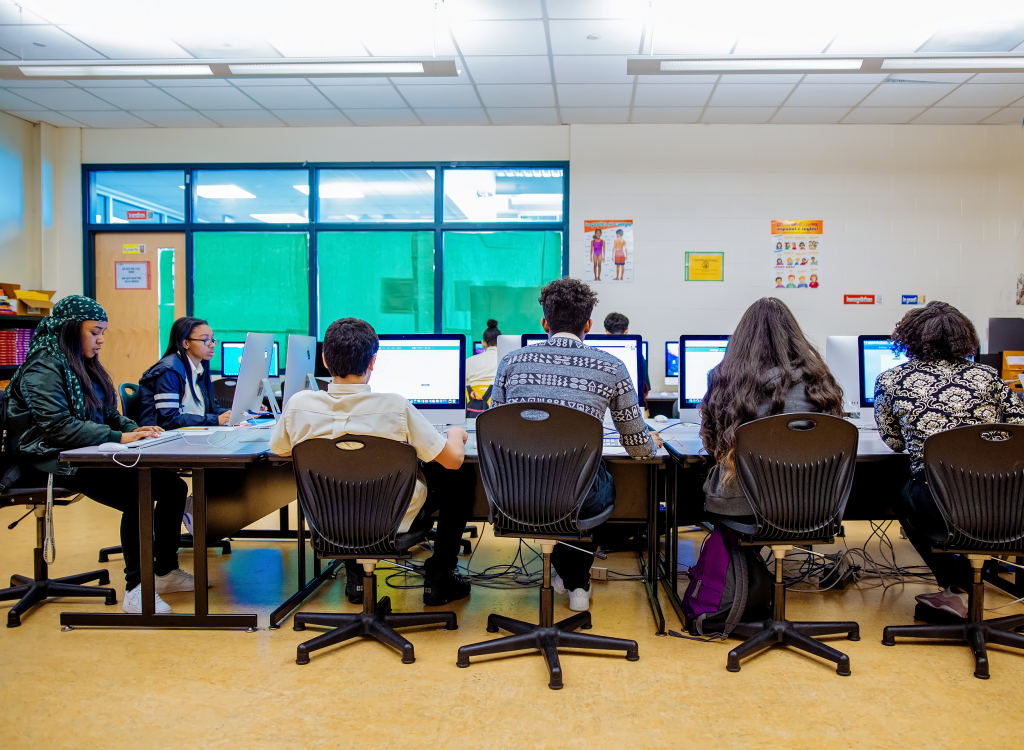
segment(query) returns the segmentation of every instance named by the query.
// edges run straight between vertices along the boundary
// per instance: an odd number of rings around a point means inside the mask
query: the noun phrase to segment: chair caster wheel
[[[245,632],[249,633],[253,633],[257,632],[257,628],[255,627],[248,627]]]
[[[485,630],[490,633],[495,633],[499,632],[499,628],[488,625]]]
[[[73,628],[75,627],[67,625],[69,626],[63,626],[61,629],[62,632],[69,632],[75,629]]]
[[[267,627],[269,628],[268,629],[273,631],[274,630],[279,630],[281,626],[277,625],[271,625]]]

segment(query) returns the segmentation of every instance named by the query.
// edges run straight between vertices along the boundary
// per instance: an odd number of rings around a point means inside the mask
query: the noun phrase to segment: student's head
[[[326,331],[323,344],[323,357],[324,363],[332,377],[343,378],[350,376],[362,376],[372,369],[372,363],[378,351],[379,343],[374,329],[368,322],[355,318],[343,318],[333,322]]]
[[[726,474],[732,474],[736,430],[743,424],[756,418],[760,407],[767,403],[770,415],[784,413],[787,394],[795,381],[804,382],[806,399],[824,414],[842,416],[842,391],[821,357],[804,335],[790,309],[779,299],[768,297],[759,300],[747,309],[732,335],[723,361],[709,373],[707,393],[700,406],[702,417],[701,435],[707,449],[724,467]]]
[[[183,317],[176,320],[172,326],[167,347],[164,356],[176,353],[184,359],[189,357],[203,361],[209,361],[214,356],[216,341],[213,332],[206,320],[193,317]]]
[[[91,410],[101,406],[108,410],[116,407],[116,394],[110,377],[101,363],[98,355],[104,343],[108,322],[106,311],[96,301],[86,297],[74,295],[60,300],[53,308],[50,316],[41,323],[36,335],[51,333],[55,336],[58,346],[80,383],[86,409]],[[93,382],[98,385],[103,394],[102,403],[93,388]]]
[[[909,358],[927,360],[958,360],[974,355],[979,347],[979,339],[973,323],[955,307],[945,302],[931,301],[924,306],[910,310],[896,326],[891,336],[897,351],[905,352]]]
[[[498,328],[498,321],[494,319],[490,319],[486,322],[488,326],[483,335],[483,344],[488,348],[496,346],[498,337],[502,334]]]
[[[629,319],[623,314],[617,312],[613,312],[608,314],[604,320],[605,333],[619,335],[628,333],[629,323]]]
[[[622,237],[624,236],[624,232],[622,229],[618,229],[617,231],[616,229],[616,234],[618,237]]]
[[[581,337],[591,329],[591,315],[598,300],[597,296],[585,282],[568,277],[563,277],[551,282],[542,289],[539,302],[543,310],[544,318],[541,323],[548,334],[569,333]]]

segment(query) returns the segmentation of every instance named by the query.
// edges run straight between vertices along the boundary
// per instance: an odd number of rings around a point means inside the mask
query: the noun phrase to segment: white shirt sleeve
[[[446,443],[446,438],[437,431],[437,429],[409,402],[406,407],[406,422],[409,435],[409,444],[413,446],[419,459],[425,462],[433,461],[442,451]]]
[[[294,447],[286,425],[286,415],[282,415],[278,420],[272,432],[269,444],[270,449],[276,454],[281,455],[290,453]]]

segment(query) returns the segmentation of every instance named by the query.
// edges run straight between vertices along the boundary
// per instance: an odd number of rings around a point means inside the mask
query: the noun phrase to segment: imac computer
[[[700,422],[699,406],[707,391],[709,374],[724,358],[729,341],[729,335],[682,335],[678,343],[679,350],[678,365],[680,419],[685,422]]]
[[[860,398],[860,368],[858,356],[858,336],[830,336],[826,338],[825,362],[843,391],[843,411],[850,416],[851,421],[859,426],[874,422],[871,412],[862,410]]]
[[[483,353],[485,349],[483,342],[477,341],[473,341],[473,356]]]
[[[272,355],[275,349],[274,334],[248,333],[235,373],[237,380],[232,402],[230,422],[234,425],[245,421],[260,412],[264,396],[268,395],[272,402],[272,410],[276,410],[276,400],[273,393],[266,394],[264,384],[270,376]]]
[[[874,424],[873,414],[875,385],[877,377],[883,372],[908,361],[906,354],[895,351],[894,345],[887,335],[860,335],[858,339],[859,383],[860,404],[862,411],[867,410],[871,416],[870,423]]]
[[[224,378],[238,378],[240,371],[240,365],[244,347],[244,342],[222,342],[221,347],[221,373]],[[275,378],[279,376],[278,342],[273,342],[273,350],[268,377]]]
[[[499,363],[505,356],[521,347],[521,335],[499,335],[497,340],[498,358]]]
[[[319,390],[319,386],[315,380],[316,360],[316,340],[314,336],[289,335],[287,347],[287,363],[283,387],[282,410],[286,407],[290,398],[298,392],[308,387],[312,390]]]
[[[648,361],[648,341],[642,341],[642,356],[645,363],[649,362]]]
[[[466,359],[466,337],[461,334],[387,334],[378,336],[379,347],[370,383],[372,391],[396,393],[405,397],[435,425],[464,424],[466,419],[465,363]]]
[[[643,381],[642,339],[639,335],[587,334],[583,342],[586,346],[607,352],[623,361],[633,383],[640,406],[644,406]],[[547,334],[523,334],[522,339],[522,345],[527,346],[547,341],[549,337]]]
[[[665,376],[664,381],[666,385],[679,385],[679,340],[671,341],[665,343]]]

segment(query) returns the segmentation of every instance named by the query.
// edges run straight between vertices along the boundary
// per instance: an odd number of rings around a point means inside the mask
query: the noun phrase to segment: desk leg
[[[638,559],[656,628],[656,634],[660,636],[667,636],[665,619],[658,598],[658,561],[659,557],[658,544],[658,521],[659,507],[657,487],[657,465],[650,465],[648,476],[648,496],[647,557],[645,561],[643,551],[638,552]]]
[[[206,520],[207,500],[205,490],[204,469],[193,469],[193,541],[196,589],[195,596],[195,614],[155,614],[155,587],[154,574],[152,476],[150,468],[139,468],[139,494],[140,562],[142,594],[142,614],[61,613],[60,622],[65,629],[90,626],[140,628],[244,628],[251,632],[255,631],[258,617],[254,614],[226,615],[209,615],[208,610]]]
[[[293,611],[300,606],[324,584],[336,576],[337,572],[342,565],[343,560],[333,560],[325,569],[321,570],[320,560],[314,556],[314,578],[307,583],[306,577],[305,518],[300,506],[298,510],[297,537],[297,567],[298,573],[297,592],[270,614],[270,629],[278,629],[282,621]]]
[[[682,469],[674,458],[670,458],[666,473],[666,544],[665,567],[663,580],[670,602],[681,624],[685,625],[685,617],[678,594],[678,497],[679,473]]]

